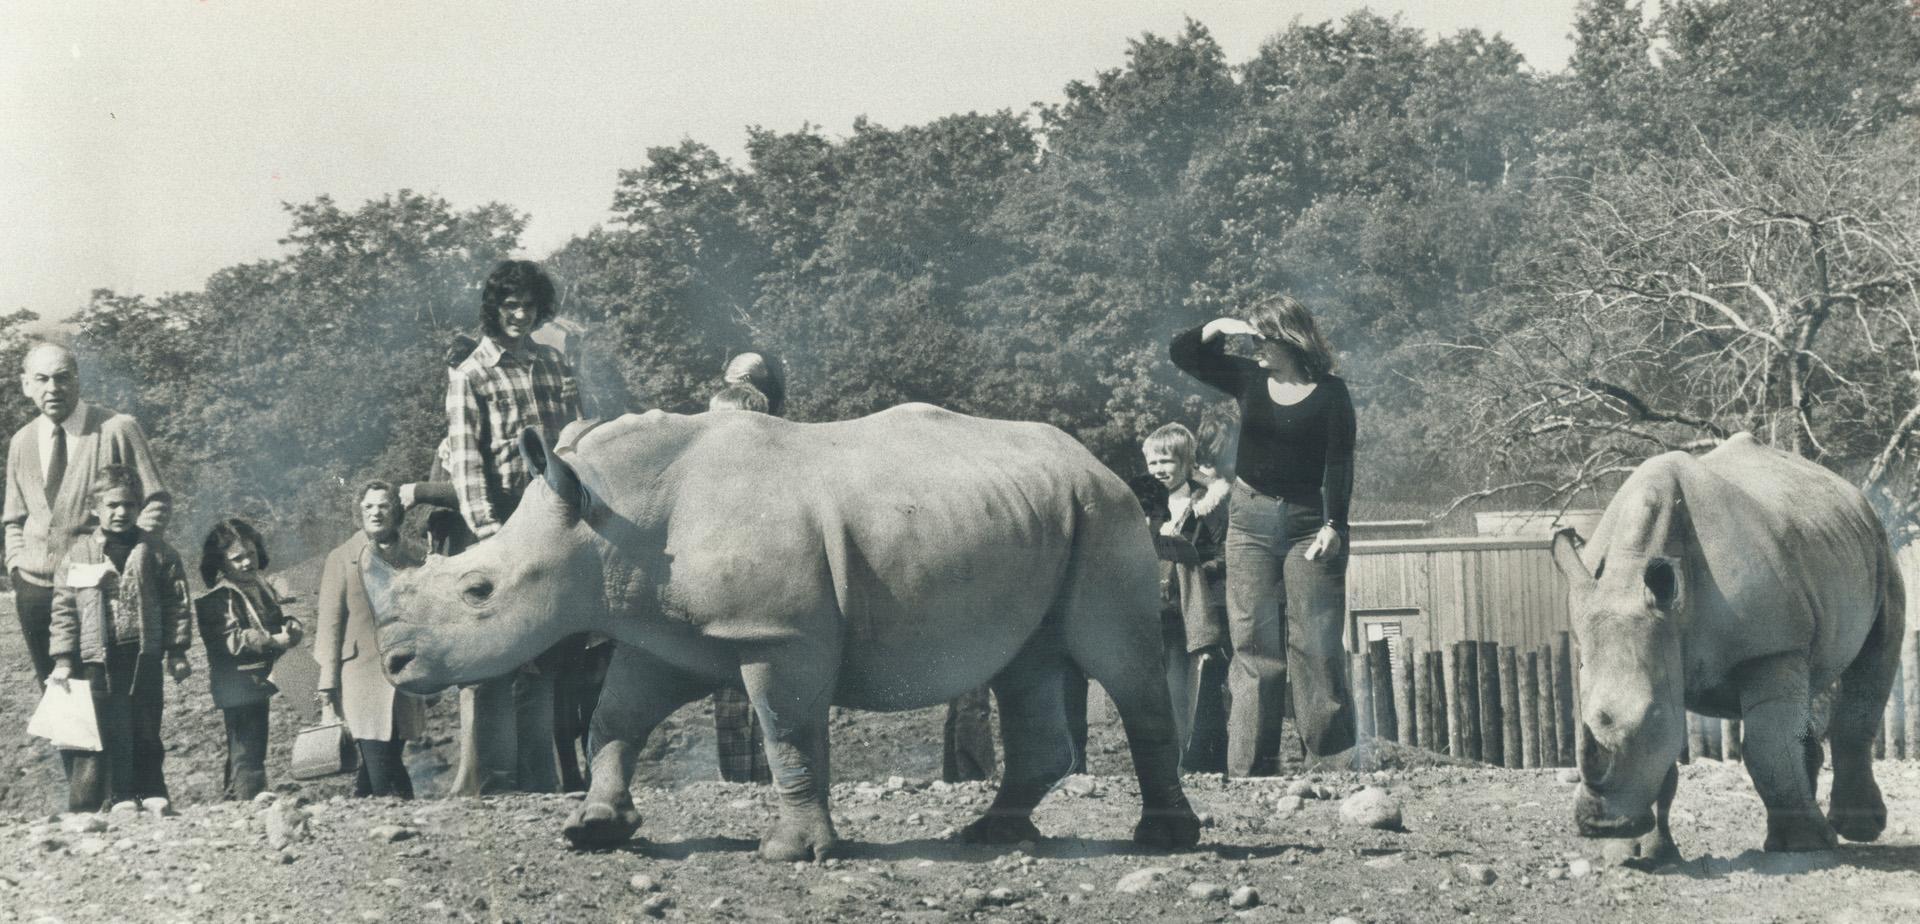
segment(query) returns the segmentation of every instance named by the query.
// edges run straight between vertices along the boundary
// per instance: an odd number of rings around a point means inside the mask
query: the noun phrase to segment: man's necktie
[[[50,507],[56,503],[67,466],[67,448],[64,427],[56,426],[53,435],[53,441],[46,475],[45,492]]]

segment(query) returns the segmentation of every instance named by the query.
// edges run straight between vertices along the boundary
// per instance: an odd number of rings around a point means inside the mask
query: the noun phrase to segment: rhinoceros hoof
[[[1845,805],[1837,797],[1828,815],[1831,826],[1838,835],[1854,842],[1867,842],[1876,840],[1885,829],[1887,816],[1884,803],[1862,806]]]
[[[627,842],[639,828],[642,820],[639,812],[629,803],[617,807],[603,802],[585,802],[571,814],[563,828],[563,833],[574,847],[580,849],[605,849],[619,846]]]
[[[830,858],[837,850],[840,842],[830,823],[823,820],[819,821],[791,822],[782,818],[762,839],[757,852],[761,858],[778,862],[812,861],[819,862]]]
[[[1869,841],[1880,838],[1880,833],[1887,829],[1887,805],[1880,795],[1880,789],[1870,781],[1849,786],[1837,780],[1834,784],[1834,799],[1826,817],[1839,835],[1852,841]]]
[[[1179,810],[1146,812],[1136,827],[1133,838],[1136,844],[1151,848],[1174,850],[1192,848],[1199,842],[1201,824],[1191,810],[1183,808]]]
[[[1816,813],[1770,818],[1768,824],[1769,831],[1763,849],[1769,852],[1809,852],[1835,849],[1839,844],[1834,830],[1825,819]]]
[[[965,826],[960,833],[960,838],[964,843],[997,845],[1014,844],[1026,841],[1039,842],[1043,837],[1028,816],[1002,815],[989,814]]]

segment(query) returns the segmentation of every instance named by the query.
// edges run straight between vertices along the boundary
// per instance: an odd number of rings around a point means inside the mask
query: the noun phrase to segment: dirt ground
[[[1763,809],[1740,767],[1704,761],[1683,768],[1674,829],[1687,862],[1653,874],[1604,865],[1598,844],[1574,836],[1564,770],[1514,771],[1467,767],[1385,746],[1371,755],[1381,770],[1242,781],[1191,775],[1187,791],[1208,824],[1199,849],[1174,854],[1137,850],[1128,839],[1139,808],[1122,739],[1110,714],[1095,708],[1090,775],[1071,778],[1043,803],[1035,820],[1048,839],[1011,848],[966,847],[951,836],[990,802],[991,784],[938,784],[941,709],[891,715],[835,713],[834,814],[846,854],[822,865],[769,863],[754,858],[755,840],[772,815],[764,789],[715,782],[710,710],[690,706],[656,734],[634,796],[646,819],[640,840],[620,851],[569,851],[558,830],[575,801],[561,794],[448,801],[347,800],[345,778],[297,785],[286,776],[292,732],[312,715],[313,662],[299,651],[282,663],[269,770],[279,793],[249,805],[216,802],[224,740],[201,673],[168,693],[169,777],[180,813],[59,816],[65,797],[55,753],[22,731],[36,694],[12,620],[0,632],[0,720],[16,729],[0,747],[0,921],[771,921],[1438,921],[1920,921],[1920,762],[1884,762],[1878,768],[1893,820],[1880,843],[1806,855],[1763,855]],[[455,714],[450,696],[432,709],[434,737],[408,757],[423,796],[440,790]],[[1385,789],[1401,806],[1404,832],[1343,825],[1339,800],[1367,785]],[[296,590],[315,586],[311,563],[286,575]],[[1305,783],[1312,792],[1294,809],[1286,794]]]

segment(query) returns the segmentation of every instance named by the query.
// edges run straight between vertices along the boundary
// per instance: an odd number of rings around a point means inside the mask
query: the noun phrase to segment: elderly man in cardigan
[[[90,531],[90,502],[96,476],[105,465],[123,465],[133,469],[146,489],[147,499],[139,526],[148,528],[171,502],[139,424],[131,417],[82,401],[78,360],[68,347],[43,341],[29,349],[22,363],[21,388],[40,414],[13,434],[8,453],[4,504],[5,564],[16,594],[16,610],[37,681],[43,686],[54,665],[48,649],[56,570],[67,547]]]
[[[343,719],[362,757],[354,795],[414,798],[413,786],[403,760],[404,741],[421,736],[426,721],[422,702],[393,688],[380,663],[373,609],[367,593],[364,576],[376,558],[392,569],[406,569],[420,562],[401,542],[399,529],[403,515],[396,488],[380,480],[363,485],[357,502],[361,530],[329,553],[322,571],[313,655],[320,669],[316,692],[322,716]]]

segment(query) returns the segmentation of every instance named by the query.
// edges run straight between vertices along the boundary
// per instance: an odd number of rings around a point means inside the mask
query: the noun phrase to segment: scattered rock
[[[1342,916],[1333,919],[1329,924],[1359,924],[1361,923],[1350,917]]]
[[[1592,864],[1587,859],[1577,859],[1570,862],[1567,871],[1570,878],[1575,879],[1584,879],[1593,872]]]
[[[1304,806],[1304,797],[1297,795],[1288,795],[1282,797],[1276,802],[1275,809],[1277,815],[1290,815],[1301,811]]]
[[[295,842],[306,839],[309,835],[309,817],[307,812],[286,801],[281,801],[263,810],[261,814],[269,849],[281,850]]]
[[[1455,868],[1455,879],[1463,883],[1482,886],[1491,885],[1496,881],[1497,876],[1490,866],[1482,864],[1461,864]]]
[[[1228,900],[1229,906],[1234,909],[1246,909],[1258,906],[1260,902],[1260,896],[1257,890],[1251,886],[1242,886],[1232,892]]]
[[[640,907],[641,912],[648,916],[657,918],[664,917],[668,909],[672,907],[673,901],[670,896],[656,894],[649,897],[643,901]]]
[[[1302,779],[1290,783],[1285,790],[1287,796],[1305,799],[1306,798],[1315,798],[1314,785],[1306,780]]]
[[[421,910],[429,913],[443,915],[447,912],[448,907],[444,901],[436,900],[425,903],[421,906]]]
[[[84,837],[70,849],[73,854],[81,856],[95,856],[106,851],[109,847],[109,843],[105,839],[97,837]]]
[[[1558,779],[1563,783],[1575,784],[1581,782],[1581,774],[1578,768],[1563,768],[1558,775]]]
[[[1101,792],[1101,784],[1096,777],[1085,774],[1075,774],[1067,778],[1061,785],[1062,791],[1074,796],[1086,798],[1097,797]]]
[[[61,821],[61,828],[65,833],[78,834],[105,832],[108,828],[108,824],[106,819],[96,814],[90,813],[75,813],[63,817]]]
[[[629,880],[629,887],[637,892],[650,893],[659,891],[660,885],[654,877],[646,874],[635,874]]]
[[[264,805],[273,801],[276,797],[274,793],[270,791],[264,791],[257,794],[252,800],[253,804],[258,805]]]
[[[417,833],[412,829],[404,826],[388,824],[375,826],[369,829],[369,835],[373,840],[383,843],[394,843],[415,837]]]
[[[1122,894],[1137,894],[1154,889],[1172,871],[1165,867],[1147,867],[1126,874],[1117,881],[1115,890]]]
[[[1611,838],[1602,840],[1602,864],[1609,866],[1624,866],[1638,859],[1636,852],[1636,841],[1629,838]]]
[[[1402,822],[1402,814],[1398,800],[1386,790],[1370,786],[1344,800],[1340,807],[1340,816],[1343,823],[1352,826],[1394,831],[1404,830]]]
[[[987,896],[990,903],[996,905],[1006,905],[1011,904],[1017,900],[1017,895],[1008,887],[998,887],[988,891]]]
[[[1231,892],[1223,885],[1205,881],[1188,884],[1186,892],[1189,896],[1197,900],[1206,901],[1216,901],[1227,898]]]

